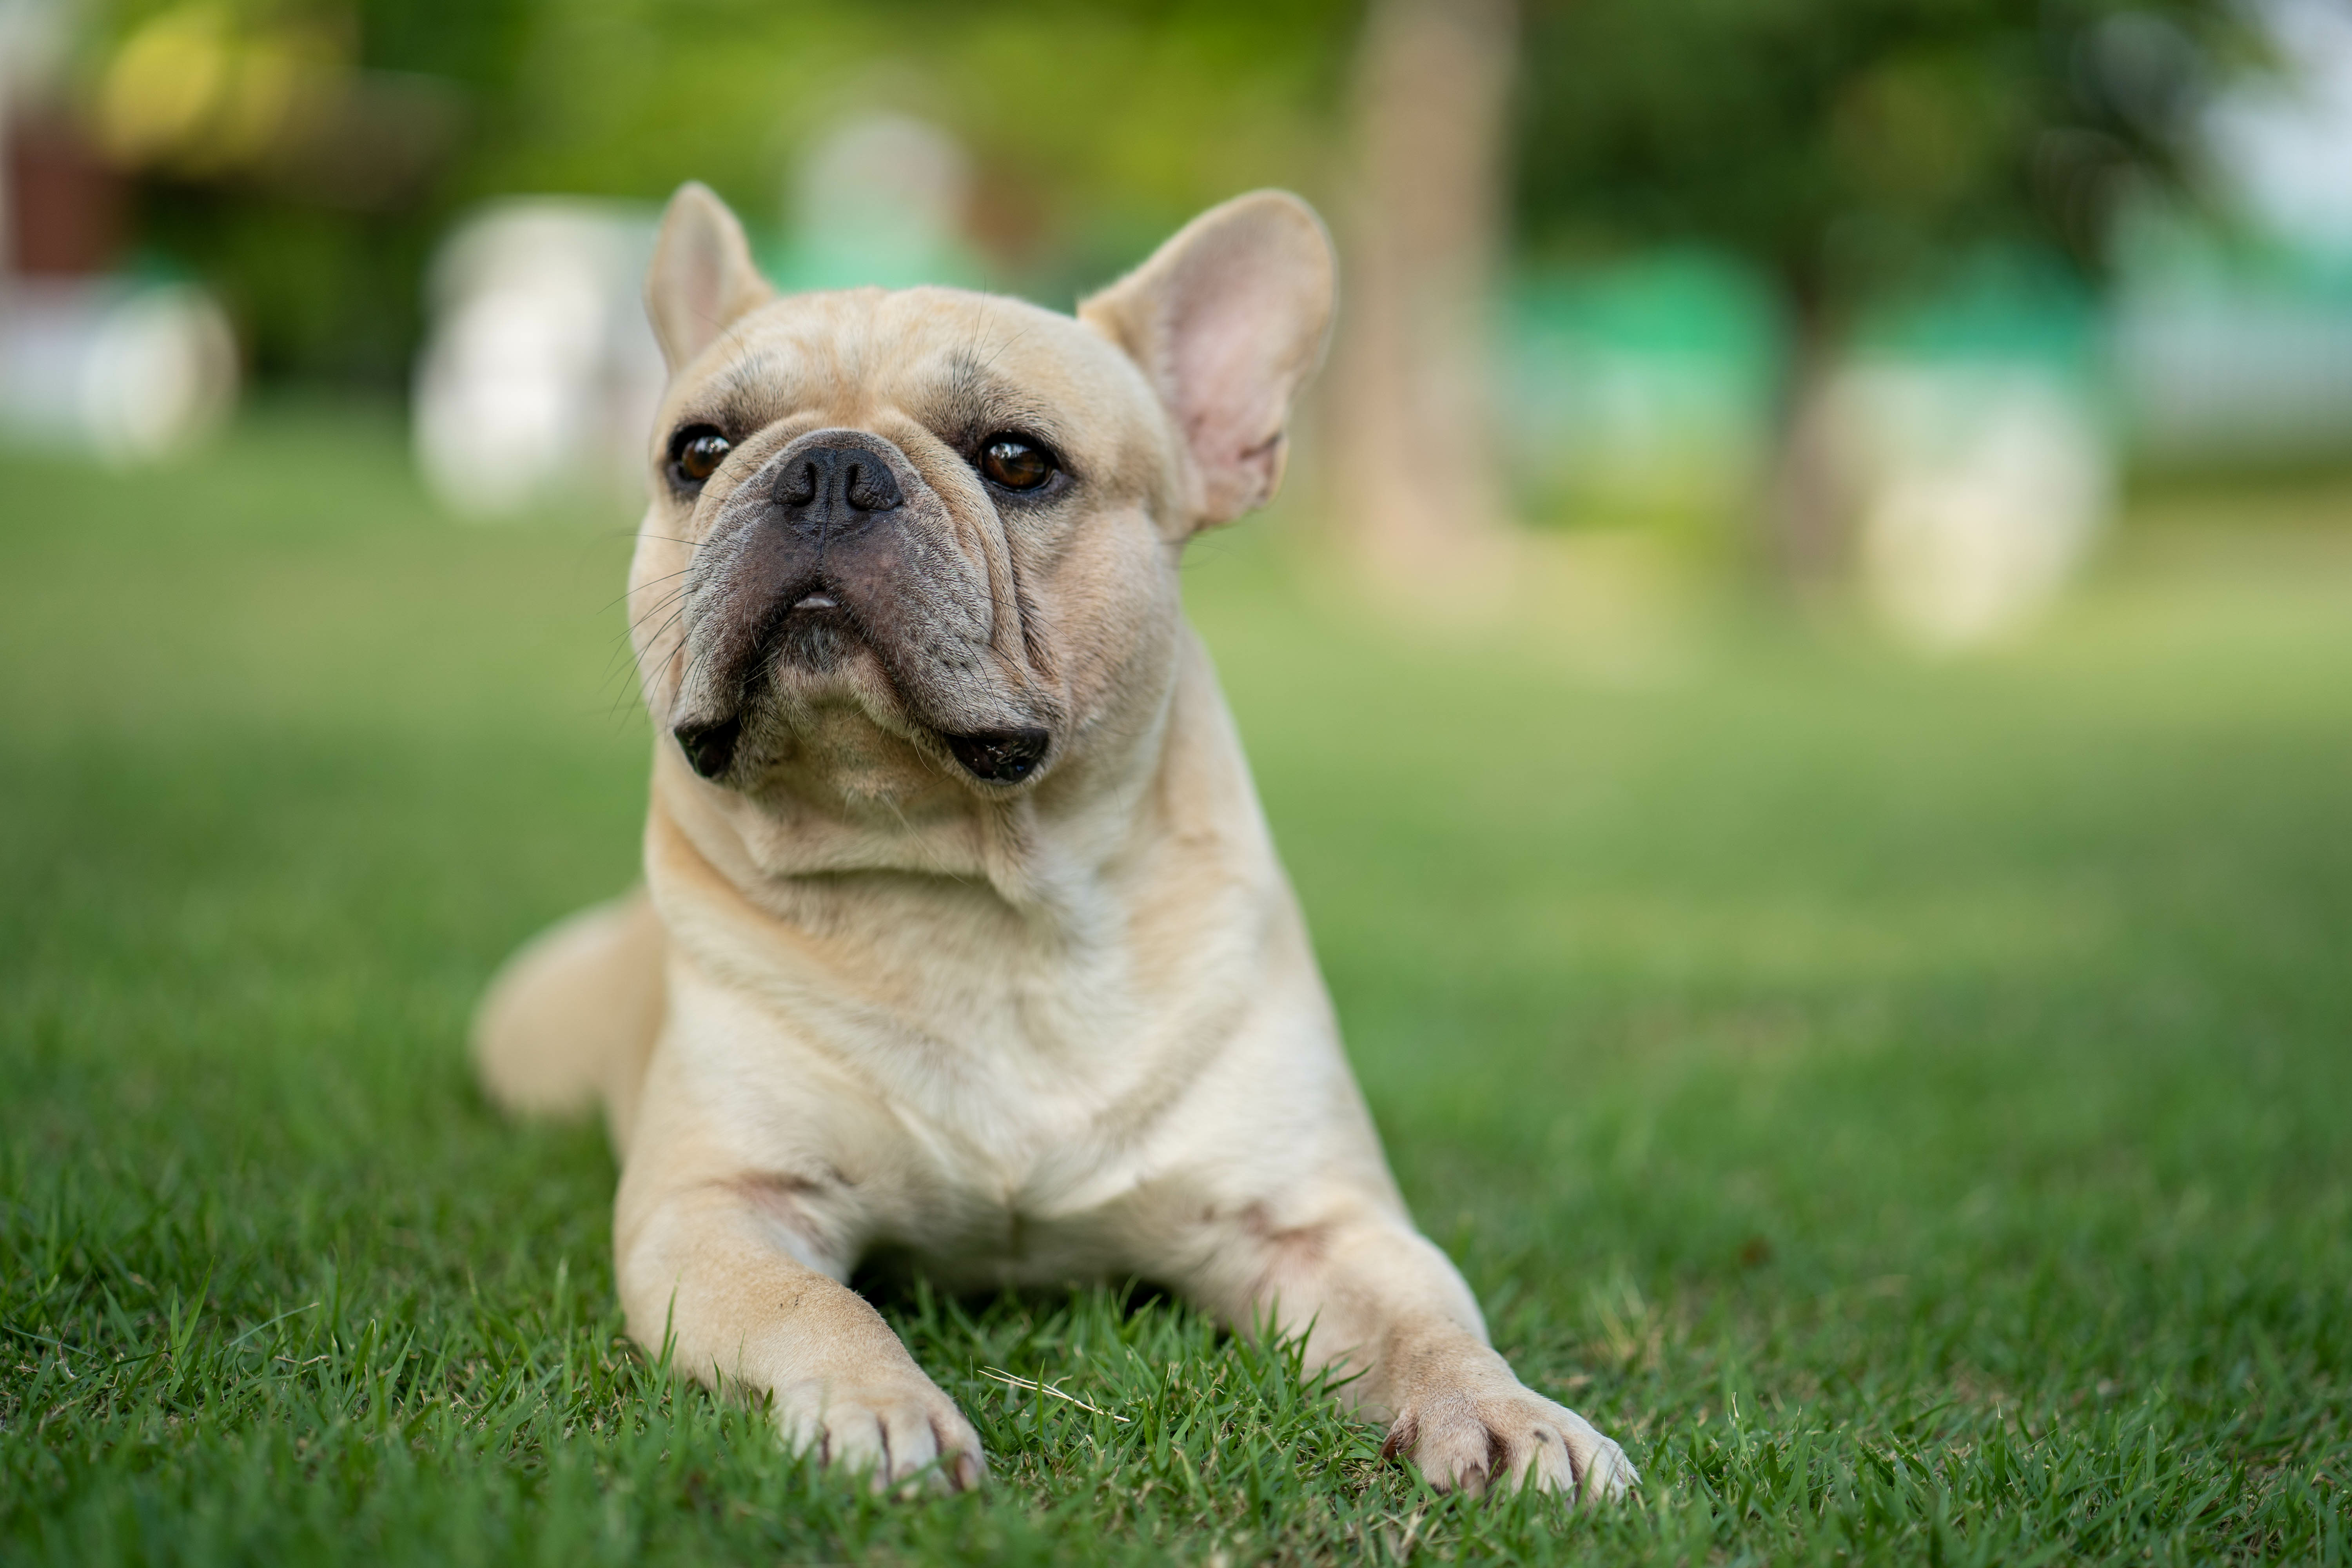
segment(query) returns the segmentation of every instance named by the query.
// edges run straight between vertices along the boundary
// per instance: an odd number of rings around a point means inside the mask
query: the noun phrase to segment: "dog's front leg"
[[[767,1397],[783,1439],[796,1451],[814,1451],[827,1464],[867,1474],[877,1489],[919,1477],[961,1489],[982,1481],[986,1470],[977,1433],[950,1398],[929,1378],[875,1310],[840,1280],[847,1261],[827,1257],[821,1226],[803,1221],[796,1183],[762,1171],[713,1171],[704,1160],[666,1162],[647,1152],[640,1137],[625,1173],[615,1216],[617,1284],[631,1335],[651,1352],[667,1347],[674,1364],[709,1384]]]
[[[1353,1377],[1340,1392],[1364,1417],[1389,1425],[1385,1453],[1407,1456],[1435,1487],[1476,1491],[1500,1480],[1595,1499],[1617,1497],[1639,1479],[1622,1449],[1577,1414],[1524,1386],[1489,1343],[1476,1301],[1449,1259],[1403,1218],[1381,1205],[1332,1217],[1276,1224],[1267,1205],[1250,1205],[1225,1227],[1192,1280],[1198,1296],[1244,1331],[1269,1322],[1285,1333],[1305,1333],[1307,1367]]]

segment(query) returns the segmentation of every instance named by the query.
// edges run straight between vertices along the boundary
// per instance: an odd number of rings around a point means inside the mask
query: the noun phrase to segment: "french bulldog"
[[[1527,1486],[1598,1500],[1636,1481],[1620,1446],[1513,1375],[1458,1271],[1411,1222],[1342,1050],[1333,1012],[1210,660],[1181,611],[1178,563],[1191,537],[1267,501],[1284,472],[1289,405],[1321,358],[1334,302],[1335,256],[1318,217],[1294,195],[1261,191],[1209,210],[1071,317],[1011,299],[935,287],[775,295],[755,268],[738,221],[707,188],[688,184],[669,203],[647,279],[648,310],[669,371],[628,589],[635,660],[656,733],[641,890],[561,922],[512,957],[481,1004],[474,1050],[488,1095],[521,1114],[604,1109],[622,1166],[614,1220],[617,1288],[633,1338],[699,1377],[767,1403],[786,1443],[883,1486],[973,1486],[987,1473],[976,1430],[845,1279],[868,1249],[889,1245],[948,1284],[982,1287],[1135,1276],[1167,1284],[1243,1332],[1303,1333],[1305,1363],[1345,1375],[1340,1394],[1437,1488]]]

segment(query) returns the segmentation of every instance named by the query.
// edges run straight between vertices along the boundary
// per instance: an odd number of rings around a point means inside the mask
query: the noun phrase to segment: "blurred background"
[[[482,520],[635,504],[642,435],[661,374],[636,299],[658,202],[683,178],[708,180],[742,213],[782,287],[938,279],[1006,289],[1065,309],[1205,204],[1263,184],[1300,189],[1333,218],[1347,266],[1342,335],[1304,432],[1297,503],[1328,548],[1440,612],[1639,561],[1652,577],[1767,584],[1800,605],[1855,611],[1916,647],[1965,649],[2027,624],[2082,571],[2135,486],[2322,475],[2352,457],[2352,10],[2328,0],[1095,0],[1010,5],[730,0],[0,0],[1,428],[16,443],[89,448],[112,465],[163,460],[207,440],[250,402],[326,401],[398,423],[440,505]]]
[[[1356,1560],[1373,1538],[1316,1504],[1276,1534],[1157,1533],[1144,1507],[1275,1510],[1238,1437],[1190,1479],[1019,1449],[989,1514],[866,1511],[838,1538],[800,1520],[789,1473],[725,1503],[758,1447],[635,1418],[635,1394],[571,1368],[611,1367],[610,1159],[593,1130],[507,1129],[470,1087],[466,1022],[493,966],[537,929],[638,877],[649,746],[620,606],[658,367],[637,295],[659,202],[695,177],[732,202],[780,285],[961,280],[1069,308],[1206,205],[1264,184],[1308,195],[1340,239],[1342,321],[1276,506],[1187,549],[1182,592],[1223,679],[1367,1095],[1416,1215],[1464,1268],[1515,1365],[1626,1442],[1664,1507],[1626,1514],[1623,1561],[2336,1561],[2352,1461],[2352,0],[207,0],[0,1],[0,1561],[283,1561],[521,1556],[657,1561],[932,1561],[946,1531],[1062,1560]],[[1518,1551],[1433,1511],[1416,1562],[1609,1554],[1603,1535]],[[1036,1376],[1088,1379],[1071,1316],[1039,1308]],[[1033,1365],[934,1326],[926,1366]],[[988,1423],[1006,1392],[975,1375],[947,1384]]]

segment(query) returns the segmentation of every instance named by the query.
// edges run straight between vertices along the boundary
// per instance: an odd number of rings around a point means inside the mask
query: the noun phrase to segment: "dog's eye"
[[[1013,491],[1032,491],[1049,482],[1058,467],[1053,456],[1040,446],[1016,436],[1005,434],[991,437],[983,447],[979,467],[985,477],[996,484]]]
[[[731,448],[731,444],[723,434],[711,426],[693,426],[680,432],[672,444],[674,479],[688,487],[700,485],[719,468]]]

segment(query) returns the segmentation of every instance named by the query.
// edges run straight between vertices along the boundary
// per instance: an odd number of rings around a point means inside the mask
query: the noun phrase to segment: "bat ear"
[[[1336,257],[1326,227],[1306,202],[1284,191],[1261,191],[1236,198],[1195,217],[1132,273],[1082,303],[1078,317],[1122,348],[1147,373],[1185,439],[1196,478],[1196,521],[1202,527],[1227,521],[1269,500],[1278,488],[1286,456],[1286,425],[1293,398],[1320,363],[1328,336],[1336,288]]]
[[[756,268],[740,223],[722,201],[704,184],[689,182],[676,191],[666,210],[646,285],[646,310],[668,368],[673,374],[696,358],[729,324],[773,297],[773,290]]]

